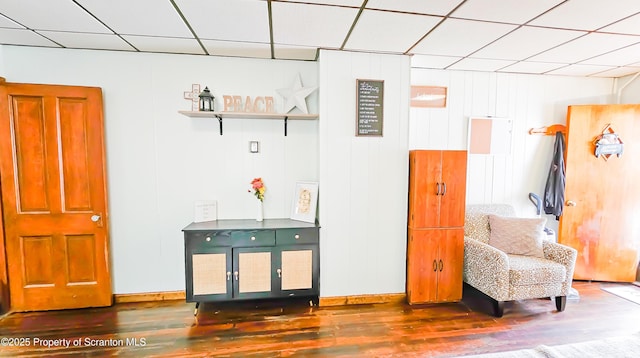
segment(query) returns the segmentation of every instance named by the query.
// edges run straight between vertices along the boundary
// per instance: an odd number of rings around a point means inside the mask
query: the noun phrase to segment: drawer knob
[[[251,238],[252,241],[255,241],[256,239],[255,235],[254,237],[253,235]]]
[[[204,239],[208,242],[212,241],[211,240],[211,238],[210,237],[206,237],[206,239]]]
[[[301,238],[300,237],[300,235],[299,234],[295,234],[294,238],[297,239]]]

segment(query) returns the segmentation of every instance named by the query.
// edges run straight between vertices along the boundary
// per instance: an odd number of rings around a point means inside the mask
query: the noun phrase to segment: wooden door
[[[440,219],[440,227],[464,227],[464,218],[466,198],[466,181],[467,151],[443,151],[442,158],[442,167],[441,182],[439,215]]]
[[[438,280],[438,302],[447,302],[460,301],[462,298],[462,291],[463,285],[462,281],[463,273],[464,247],[464,228],[456,229],[441,229],[438,241],[439,245]]]
[[[567,122],[568,130],[566,156],[566,179],[565,204],[561,218],[559,233],[559,242],[577,249],[578,255],[574,278],[588,280],[631,282],[635,280],[637,267],[640,257],[640,221],[637,216],[640,211],[640,168],[637,161],[640,157],[640,105],[597,105],[593,106],[569,106]],[[608,126],[623,139],[624,151],[621,157],[612,156],[607,160],[603,157],[596,158],[594,154],[595,147],[594,140]]]
[[[439,229],[408,229],[408,236],[407,259],[407,299],[410,304],[433,302],[437,302],[437,292],[438,286],[437,282],[439,253],[438,255],[438,242],[440,234],[443,230]]]
[[[111,284],[109,269],[108,224],[103,135],[102,98],[100,88],[5,83],[0,88],[0,170],[6,251],[12,310],[20,311],[60,309],[110,305],[112,301]]]
[[[410,152],[409,200],[409,227],[416,228],[432,228],[440,226],[439,214],[442,167],[442,151],[436,150],[416,150]]]

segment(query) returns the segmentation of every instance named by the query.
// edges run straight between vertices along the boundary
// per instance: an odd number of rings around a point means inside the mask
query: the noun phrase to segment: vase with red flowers
[[[251,182],[251,189],[249,189],[249,192],[253,192],[254,196],[258,199],[256,221],[263,222],[263,204],[266,187],[261,177],[257,177],[259,178],[254,178]]]

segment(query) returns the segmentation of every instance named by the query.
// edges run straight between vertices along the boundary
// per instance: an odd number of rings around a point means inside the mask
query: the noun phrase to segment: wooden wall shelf
[[[284,135],[287,136],[287,124],[288,120],[313,120],[318,118],[318,114],[294,114],[272,113],[241,112],[221,112],[199,111],[177,111],[183,115],[192,118],[217,118],[220,126],[220,135],[223,135],[222,126],[222,122],[223,118],[246,119],[284,119]]]

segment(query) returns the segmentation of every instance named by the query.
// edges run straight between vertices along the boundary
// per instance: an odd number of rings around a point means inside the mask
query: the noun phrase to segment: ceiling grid
[[[548,0],[526,1],[500,0],[402,0],[114,0],[106,1],[84,0],[0,0],[0,44],[25,46],[206,55],[316,61],[319,49],[405,54],[412,56],[412,66],[419,68],[448,69],[579,76],[618,77],[640,72],[640,0],[618,0],[604,4],[601,0]]]

